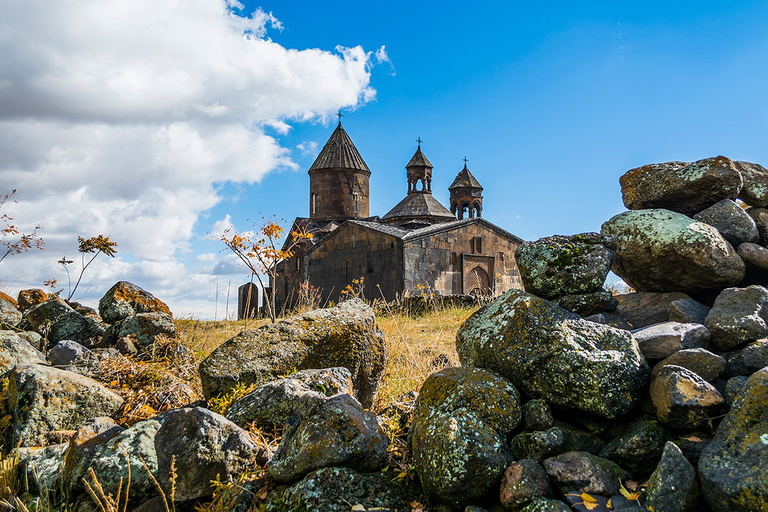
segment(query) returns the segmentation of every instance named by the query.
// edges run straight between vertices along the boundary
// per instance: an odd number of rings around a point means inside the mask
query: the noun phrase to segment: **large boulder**
[[[672,305],[681,300],[692,300],[688,295],[678,292],[663,293],[653,292],[635,292],[616,296],[618,303],[616,313],[626,320],[634,330],[654,324],[672,320]]]
[[[742,243],[737,248],[737,253],[744,261],[748,269],[755,271],[762,272],[768,271],[768,249],[756,243]]]
[[[662,360],[653,367],[651,375],[652,379],[656,377],[661,369],[665,366],[674,365],[683,367],[695,373],[707,381],[710,382],[724,374],[727,367],[727,361],[723,356],[716,354],[702,348],[695,348],[691,349],[683,349]]]
[[[269,463],[269,471],[276,480],[282,482],[289,482],[297,480],[314,470],[332,466],[344,466],[361,471],[377,471],[385,465],[388,439],[378,422],[375,414],[364,410],[357,400],[346,394],[334,397],[322,403],[307,416],[296,414],[291,417],[283,433],[282,439],[274,456]]]
[[[180,334],[175,324],[171,315],[161,312],[153,312],[149,313],[138,313],[128,317],[121,321],[117,330],[117,335],[118,339],[129,337],[134,343],[139,353],[150,353],[156,341],[157,336],[164,336],[167,338],[178,338]]]
[[[306,416],[316,407],[333,396],[353,393],[351,374],[348,369],[341,367],[316,370],[302,370],[285,378],[270,382],[263,385],[234,402],[227,412],[226,417],[238,425],[244,427],[250,423],[260,428],[269,428],[283,425],[294,413],[299,412]]]
[[[754,220],[746,211],[733,201],[729,199],[724,199],[693,216],[695,220],[708,224],[716,228],[725,239],[735,247],[746,242],[759,242],[759,236],[758,229]]]
[[[506,438],[522,419],[518,392],[512,384],[494,373],[479,368],[447,368],[429,376],[420,390],[409,434],[409,439],[415,467],[425,494],[456,508],[486,496],[492,489],[497,489],[501,476],[513,458],[506,444]]]
[[[730,376],[750,376],[755,372],[767,366],[768,366],[768,339],[760,339],[737,349],[723,354],[727,362],[726,372]]]
[[[729,288],[722,291],[717,297],[704,323],[711,332],[711,340],[714,347],[720,350],[729,350],[768,335],[768,289],[761,286],[753,285],[746,288]]]
[[[93,322],[88,320],[80,313],[76,311],[62,299],[55,297],[35,306],[26,312],[25,319],[31,328],[47,339],[50,344],[54,344],[62,340],[73,340],[86,345],[92,344],[91,337],[96,334],[93,327]]]
[[[499,373],[531,397],[542,398],[552,405],[591,412],[607,418],[616,418],[629,412],[639,401],[645,389],[649,375],[648,366],[631,334],[626,331],[583,320],[579,316],[526,292],[513,289],[476,312],[460,327],[457,336],[457,349],[462,365],[487,369]]]
[[[697,161],[692,163],[674,162],[647,165],[630,170],[619,178],[622,191],[623,202],[628,209],[635,210],[662,208],[689,215],[699,212],[723,199],[735,199],[739,194],[743,185],[743,179],[734,162],[722,155]]]
[[[660,462],[649,479],[646,504],[654,510],[669,512],[695,512],[699,510],[700,492],[695,468],[691,464],[684,456],[680,448],[671,442],[666,442]]]
[[[111,287],[99,301],[99,312],[104,321],[111,324],[119,322],[133,315],[140,313],[164,313],[172,317],[170,309],[166,304],[136,285],[125,281],[120,281]]]
[[[7,330],[0,330],[0,376],[13,369],[17,365],[23,365],[39,363],[44,363],[47,361],[45,356],[28,342],[13,331]]]
[[[154,441],[158,459],[158,468],[161,482],[167,490],[171,488],[172,464],[180,478],[176,479],[174,488],[176,501],[186,501],[209,496],[214,492],[210,484],[217,477],[224,481],[236,480],[246,471],[266,462],[263,449],[255,443],[247,432],[222,416],[204,408],[195,407],[170,410],[166,415],[162,425],[157,431]]]
[[[720,413],[725,403],[724,398],[714,387],[698,375],[688,369],[673,365],[663,366],[651,386],[651,397],[658,418],[663,424],[675,429],[686,430],[694,430],[707,427],[712,419]]]
[[[567,295],[584,294],[599,291],[602,286],[615,258],[615,239],[595,233],[585,233],[572,236],[553,236],[520,245],[515,256],[523,283],[526,290],[545,299],[553,299]]]
[[[734,161],[734,165],[743,177],[743,186],[738,196],[742,200],[747,204],[753,207],[762,208],[768,206],[768,171],[762,165],[741,161]]]
[[[712,226],[699,222],[679,213],[661,209],[628,211],[614,217],[602,225],[602,233],[615,236],[617,240],[617,256],[612,270],[636,290],[662,292],[680,291],[688,293],[714,290],[736,285],[745,277],[745,265],[732,246]]]
[[[123,399],[94,380],[76,373],[45,366],[43,365],[17,365],[9,374],[9,406],[13,415],[13,444],[21,443],[21,447],[44,444],[46,432],[60,430],[75,429],[87,421],[100,416],[110,416],[118,412],[123,404]]]
[[[764,368],[751,376],[716,431],[713,441],[705,448],[698,465],[699,476],[703,493],[713,512],[744,512],[768,510],[768,472],[765,467],[768,456],[768,368]]]
[[[337,307],[312,311],[254,330],[243,331],[217,348],[199,366],[204,395],[209,398],[225,393],[239,384],[262,384],[297,370],[326,368],[343,366],[351,372],[356,397],[364,407],[372,407],[384,369],[386,360],[386,347],[383,334],[376,324],[373,309],[358,299],[344,301]]]
[[[632,331],[633,336],[637,342],[641,352],[646,359],[663,359],[683,349],[698,348],[708,348],[710,340],[710,332],[702,325],[698,324],[671,322],[664,322]]]
[[[619,487],[620,481],[626,481],[631,476],[628,472],[609,460],[584,452],[567,452],[545,460],[543,464],[547,473],[563,494],[574,493],[580,494],[585,493],[609,496],[619,494]]]
[[[655,468],[662,455],[666,441],[671,441],[672,437],[666,429],[655,419],[646,416],[642,416],[624,427],[601,451],[599,455],[616,463],[621,467],[630,471],[635,478],[649,475]]]
[[[90,350],[75,341],[69,340],[63,340],[59,342],[49,350],[47,355],[48,359],[53,366],[62,367],[66,367],[70,365],[79,358],[85,358],[90,351]]]

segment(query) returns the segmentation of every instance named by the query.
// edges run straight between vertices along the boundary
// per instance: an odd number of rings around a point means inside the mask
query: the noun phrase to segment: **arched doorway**
[[[477,266],[470,270],[466,277],[465,286],[466,293],[477,296],[491,295],[490,281],[487,273],[481,266]]]

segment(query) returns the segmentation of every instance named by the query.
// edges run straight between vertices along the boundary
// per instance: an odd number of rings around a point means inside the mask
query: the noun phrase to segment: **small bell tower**
[[[482,217],[483,198],[482,195],[483,188],[467,167],[467,159],[465,156],[464,161],[464,166],[457,176],[453,183],[449,186],[450,198],[450,206],[451,212],[460,220],[464,219],[466,212],[467,218]]]

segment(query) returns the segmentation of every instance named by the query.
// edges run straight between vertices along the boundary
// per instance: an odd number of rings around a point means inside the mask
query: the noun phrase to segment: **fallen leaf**
[[[611,509],[613,509],[612,501],[610,498],[606,503],[606,508]]]

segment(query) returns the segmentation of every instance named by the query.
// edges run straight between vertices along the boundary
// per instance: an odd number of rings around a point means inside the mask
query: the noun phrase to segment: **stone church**
[[[445,296],[462,294],[495,295],[522,286],[514,255],[521,239],[482,218],[483,188],[465,164],[450,186],[450,211],[432,196],[432,165],[419,147],[406,166],[407,196],[382,217],[369,215],[369,179],[371,172],[340,122],[308,171],[310,179],[309,216],[296,218],[290,232],[299,229],[312,233],[312,239],[295,248],[292,257],[278,263],[278,277],[274,283],[278,309],[297,302],[301,285],[317,288],[323,300],[337,301],[342,290],[354,280],[364,277],[364,295],[368,300],[383,296],[389,301],[399,297],[430,292]]]

